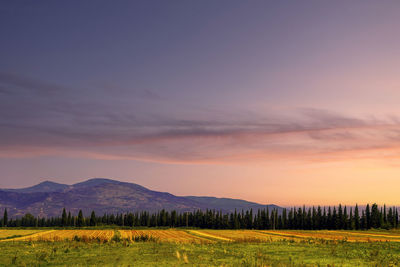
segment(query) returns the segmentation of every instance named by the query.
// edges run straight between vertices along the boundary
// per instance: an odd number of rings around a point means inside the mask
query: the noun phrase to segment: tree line
[[[397,208],[393,207],[387,208],[386,206],[380,207],[376,204],[368,205],[361,211],[358,206],[348,208],[341,205],[330,207],[295,207],[288,209],[260,209],[255,212],[251,210],[227,213],[213,210],[197,210],[192,212],[162,211],[152,213],[145,211],[132,213],[132,212],[117,214],[105,214],[98,217],[93,210],[88,218],[84,216],[81,209],[77,215],[73,215],[64,208],[60,217],[40,218],[28,213],[21,217],[12,219],[8,217],[7,209],[4,210],[4,214],[0,221],[0,226],[13,227],[80,227],[113,225],[127,227],[190,227],[216,229],[283,229],[316,230],[326,229],[333,230],[343,229],[356,230],[375,228],[393,229],[399,227],[399,216]]]

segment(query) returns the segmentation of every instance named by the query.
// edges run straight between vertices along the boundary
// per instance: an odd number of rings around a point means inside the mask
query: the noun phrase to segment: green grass
[[[246,242],[203,244],[182,244],[151,242],[138,242],[130,243],[125,241],[100,244],[96,242],[84,242],[71,241],[67,242],[0,242],[0,266],[390,266],[400,266],[400,244],[388,242],[361,243],[339,242],[303,242],[279,241],[263,243],[250,243]]]

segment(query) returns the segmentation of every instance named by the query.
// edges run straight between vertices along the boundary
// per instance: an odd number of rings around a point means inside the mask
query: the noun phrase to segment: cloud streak
[[[215,116],[210,113],[205,117],[215,119],[204,119],[204,114],[188,116],[176,105],[170,114],[164,113],[155,106],[152,112],[142,110],[142,105],[156,105],[158,97],[140,99],[140,105],[129,105],[137,102],[137,94],[130,95],[130,102],[125,99],[115,99],[111,104],[103,100],[112,95],[102,95],[101,100],[76,95],[78,91],[14,75],[0,74],[0,80],[3,96],[0,100],[0,157],[28,157],[40,155],[62,155],[111,159],[134,159],[165,162],[195,163],[242,162],[282,159],[305,160],[334,160],[343,157],[350,157],[370,155],[376,157],[380,150],[394,155],[400,151],[400,127],[399,120],[392,116],[381,120],[356,118],[323,110],[307,108],[292,110],[290,115],[271,114],[267,116],[255,115],[238,116],[233,112]],[[177,118],[175,114],[182,114],[182,118]]]

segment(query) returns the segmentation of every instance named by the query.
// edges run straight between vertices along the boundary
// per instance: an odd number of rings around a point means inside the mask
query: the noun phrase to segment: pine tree
[[[332,218],[331,208],[329,205],[328,209],[326,223],[326,228],[329,229],[333,229]]]
[[[337,217],[338,218],[336,210],[336,206],[334,206],[333,209],[332,219],[331,226],[332,224],[332,229],[336,229],[334,230],[338,229],[338,221]]]
[[[282,227],[283,229],[287,229],[288,228],[287,221],[287,213],[286,208],[284,208],[282,214]]]
[[[63,227],[67,226],[67,216],[65,208],[64,207],[62,213],[61,226]]]
[[[343,229],[344,227],[343,223],[343,219],[344,215],[343,214],[342,206],[343,205],[339,204],[338,209],[338,214],[336,220],[336,229]]]
[[[365,212],[366,222],[366,229],[372,228],[371,227],[371,215],[370,208],[369,204],[367,204]]]
[[[171,227],[176,227],[177,223],[177,213],[174,209],[171,213]]]
[[[387,218],[387,223],[391,229],[392,228],[394,227],[393,224],[393,220],[394,216],[393,215],[393,211],[391,207],[390,207],[388,211]]]
[[[383,214],[383,220],[386,225],[387,221],[388,223],[387,216],[386,203],[385,205],[384,203]]]
[[[234,229],[239,229],[240,227],[240,225],[237,212],[235,208],[234,219]]]
[[[354,225],[356,230],[359,230],[360,228],[360,224],[359,209],[357,204],[356,204],[354,212]]]
[[[380,228],[380,213],[378,207],[376,203],[375,203],[372,205],[371,212],[370,227],[376,228]]]
[[[7,209],[5,209],[3,217],[3,223],[5,227],[8,225],[8,216]]]
[[[348,226],[350,230],[354,230],[355,228],[354,222],[353,211],[352,207],[350,207],[349,221]]]
[[[264,229],[270,229],[270,220],[269,211],[268,207],[267,207],[264,220]]]
[[[319,205],[317,209],[316,222],[316,226],[315,224],[314,229],[320,230],[322,226],[322,211],[320,206]]]
[[[307,216],[305,206],[304,204],[303,207],[301,214],[302,214],[301,221],[301,229],[305,229],[306,225],[306,218]]]
[[[278,220],[277,215],[277,211],[275,210],[274,209],[271,213],[271,217],[272,229],[274,230],[276,229]]]
[[[288,218],[288,228],[290,229],[294,229],[294,212],[292,207],[289,211]]]
[[[82,227],[84,224],[84,220],[82,210],[79,210],[77,221],[77,225],[78,227]]]
[[[381,207],[379,215],[379,224],[381,228],[384,227],[386,227],[384,220],[384,216],[386,216],[386,214],[384,214],[382,207]]]
[[[73,225],[72,224],[71,212],[69,210],[67,218],[67,225],[69,226]]]
[[[313,222],[312,217],[311,208],[308,208],[308,210],[306,220],[306,229],[310,230],[313,229]],[[315,212],[315,209],[314,210]]]
[[[90,222],[90,226],[96,226],[96,216],[94,211],[91,212]]]
[[[360,222],[360,228],[363,229],[368,229],[368,224],[366,214],[363,210],[362,213],[362,214]]]

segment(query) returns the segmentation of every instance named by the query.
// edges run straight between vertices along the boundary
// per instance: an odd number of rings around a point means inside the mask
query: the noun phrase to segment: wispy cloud
[[[77,95],[77,91],[14,75],[0,74],[0,83],[4,95],[0,99],[0,156],[5,157],[16,156],[23,157],[50,154],[56,154],[114,159],[120,158],[172,162],[185,162],[190,163],[239,161],[243,162],[268,159],[333,160],[344,157],[354,157],[368,153],[376,157],[379,151],[392,154],[400,152],[400,125],[397,117],[388,117],[380,120],[357,118],[324,110],[308,108],[292,110],[290,115],[283,116],[279,114],[265,116],[261,115],[238,116],[232,111],[216,117],[211,111],[208,116],[188,117],[182,110],[182,119],[173,114],[179,114],[178,108],[172,113],[164,113],[155,106],[151,113],[141,109],[141,105],[131,106],[123,99],[114,100],[111,104],[106,101],[110,94],[104,94],[97,99]],[[157,97],[150,97],[140,100],[142,104],[153,105],[157,103]],[[137,100],[137,95],[132,94],[132,103]]]
[[[48,94],[57,91],[64,91],[68,89],[58,85],[45,82],[11,73],[0,72],[0,93],[9,94],[18,94],[30,92],[37,94]]]

